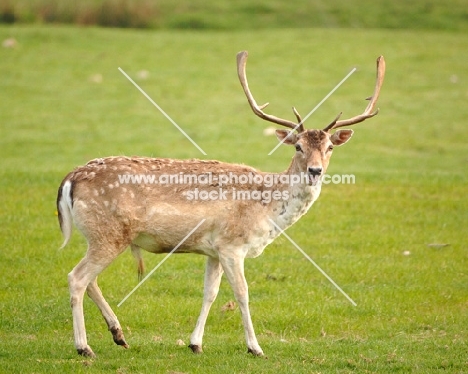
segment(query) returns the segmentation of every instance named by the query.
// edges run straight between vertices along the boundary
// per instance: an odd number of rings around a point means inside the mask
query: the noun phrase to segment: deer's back
[[[213,248],[220,248],[225,246],[242,248],[251,247],[258,251],[272,240],[268,220],[271,207],[259,201],[245,200],[232,198],[232,185],[223,185],[224,190],[228,191],[222,199],[195,199],[189,195],[196,189],[208,191],[220,191],[220,186],[216,177],[221,174],[227,175],[232,173],[237,175],[260,172],[248,166],[224,163],[219,161],[191,160],[179,160],[159,158],[124,157],[110,157],[92,160],[69,173],[62,183],[70,182],[73,205],[73,217],[76,225],[88,240],[102,242],[111,239],[123,245],[135,244],[153,252],[169,252],[203,219],[207,220],[179,248],[178,252],[197,252],[212,255]],[[212,180],[206,179],[207,183],[174,183],[160,183],[161,176],[168,176],[164,181],[169,182],[169,176],[204,175]],[[145,181],[141,178],[137,181],[129,176],[146,176]],[[248,189],[250,187],[242,185],[236,187]],[[151,181],[150,177],[154,175],[156,179]]]

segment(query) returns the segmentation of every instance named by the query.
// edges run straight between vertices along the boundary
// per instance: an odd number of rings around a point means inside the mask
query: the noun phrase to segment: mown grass
[[[373,30],[281,30],[210,33],[127,31],[54,27],[0,27],[0,41],[12,36],[18,41],[15,48],[0,48],[0,166],[0,273],[0,363],[3,372],[132,372],[237,373],[463,372],[467,371],[467,222],[466,177],[467,154],[466,117],[468,40],[464,34]],[[351,142],[335,152],[328,172],[357,175],[355,185],[327,185],[311,211],[287,232],[359,305],[353,308],[283,237],[272,244],[260,258],[246,262],[246,272],[250,286],[252,315],[260,342],[269,359],[247,356],[238,310],[222,312],[220,307],[234,297],[225,281],[209,318],[205,338],[205,355],[195,357],[186,347],[175,344],[178,338],[187,344],[201,305],[204,258],[194,255],[172,256],[120,309],[115,306],[137,284],[133,258],[126,252],[99,278],[103,292],[119,316],[132,349],[124,350],[115,346],[96,307],[87,299],[85,309],[89,342],[99,357],[95,361],[78,357],[74,351],[66,275],[85,253],[84,239],[76,233],[66,250],[56,251],[61,242],[55,211],[56,190],[63,176],[74,167],[96,157],[119,154],[182,158],[203,156],[116,70],[120,65],[195,139],[211,158],[250,164],[263,170],[278,171],[286,168],[293,150],[283,146],[270,157],[266,155],[277,143],[261,133],[267,125],[252,115],[235,75],[235,54],[242,49],[250,50],[248,71],[250,86],[259,102],[270,101],[269,112],[291,119],[290,106],[295,105],[304,115],[356,65],[359,70],[308,120],[307,127],[323,127],[341,110],[346,117],[360,112],[373,88],[376,56],[383,54],[387,62],[387,74],[379,105],[382,111],[374,120],[356,126],[356,133]],[[160,256],[146,255],[148,270],[161,260]],[[433,247],[428,244],[450,244],[444,247]]]

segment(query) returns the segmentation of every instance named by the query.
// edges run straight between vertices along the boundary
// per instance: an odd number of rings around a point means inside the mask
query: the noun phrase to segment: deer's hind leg
[[[116,344],[128,348],[129,346],[125,340],[123,332],[120,324],[115,314],[103,296],[101,291],[97,283],[97,277],[92,281],[90,282],[87,288],[87,294],[98,307],[100,310],[108,326],[109,331],[112,333],[113,339]]]
[[[116,247],[113,245],[96,245],[89,242],[87,254],[75,267],[68,275],[68,279],[73,320],[74,339],[77,352],[81,355],[91,357],[96,357],[91,348],[87,343],[86,333],[83,309],[83,299],[86,290],[91,299],[96,303],[108,325],[116,343],[127,347],[118,319],[104,298],[97,284],[97,277],[118,255],[124,251],[127,245],[123,245]]]

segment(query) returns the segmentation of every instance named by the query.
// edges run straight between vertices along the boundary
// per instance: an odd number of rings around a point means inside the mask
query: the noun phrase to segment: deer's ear
[[[335,145],[338,146],[344,144],[350,139],[353,134],[353,130],[338,130],[330,137],[330,141]]]
[[[279,141],[282,141],[284,144],[289,145],[293,145],[297,143],[298,139],[297,134],[291,131],[285,130],[276,130],[276,135]]]

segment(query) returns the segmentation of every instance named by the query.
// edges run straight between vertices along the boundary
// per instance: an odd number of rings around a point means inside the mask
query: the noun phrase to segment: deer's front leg
[[[223,270],[220,264],[219,259],[208,257],[206,265],[204,284],[204,297],[201,312],[194,330],[191,336],[189,346],[194,353],[202,353],[202,342],[204,331],[206,321],[212,304],[215,300],[217,296],[223,272]]]
[[[248,349],[248,352],[258,356],[262,356],[263,352],[257,341],[252,322],[249,309],[249,302],[248,287],[244,273],[244,258],[238,258],[233,256],[231,257],[220,257],[221,263],[227,278],[232,288],[240,309],[245,332],[246,341]]]

